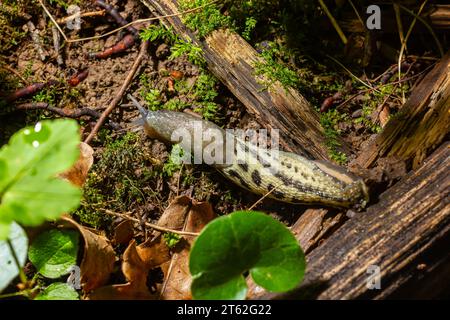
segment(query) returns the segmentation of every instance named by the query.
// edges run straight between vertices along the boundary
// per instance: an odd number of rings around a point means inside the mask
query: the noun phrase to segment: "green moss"
[[[341,133],[338,127],[338,123],[348,121],[348,116],[339,112],[338,110],[333,109],[321,114],[320,122],[324,130],[326,140],[326,144],[328,148],[330,159],[341,165],[347,163],[347,156],[342,152],[338,150],[341,145],[338,139]]]
[[[287,56],[282,53],[282,47],[273,42],[266,43],[261,52],[262,61],[256,62],[254,66],[256,75],[262,76],[266,79],[261,82],[265,88],[268,88],[278,81],[282,84],[285,89],[290,87],[295,88],[300,85],[300,81],[296,72],[290,69],[282,59]]]
[[[160,23],[156,25],[151,25],[141,31],[140,34],[141,39],[146,40],[154,41],[161,40],[167,43],[172,44],[179,40],[178,36],[173,32],[172,28],[169,29],[165,27],[162,23]]]
[[[126,212],[137,206],[144,205],[149,198],[156,197],[151,186],[155,184],[154,179],[158,172],[152,168],[144,151],[146,149],[141,146],[139,136],[135,133],[130,132],[120,138],[114,140],[109,136],[106,137],[106,145],[100,157],[94,164],[90,171],[88,178],[83,189],[83,198],[81,207],[75,213],[82,222],[97,228],[106,226],[110,220],[109,216],[104,214],[104,210],[107,209],[117,212]]]
[[[213,31],[223,27],[231,27],[231,19],[221,13],[218,3],[206,5],[212,1],[208,0],[180,0],[179,2],[182,11],[192,9],[197,7],[204,6],[204,7],[192,13],[187,14],[183,19],[184,23],[192,30],[196,31],[199,38],[203,38]]]
[[[199,66],[205,66],[206,62],[203,56],[203,52],[201,48],[189,42],[181,40],[176,42],[171,48],[171,54],[169,58],[170,59],[181,57],[182,55],[186,55],[187,59],[192,63]]]

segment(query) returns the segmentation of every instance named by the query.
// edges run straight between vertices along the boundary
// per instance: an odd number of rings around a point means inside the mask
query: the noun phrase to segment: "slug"
[[[339,166],[326,161],[313,161],[293,153],[278,151],[275,156],[273,151],[247,142],[232,134],[213,123],[186,113],[165,110],[151,111],[145,109],[129,94],[129,98],[139,110],[142,116],[140,121],[147,135],[167,143],[179,143],[183,150],[195,151],[193,153],[206,151],[210,146],[210,141],[202,139],[200,144],[194,143],[196,137],[213,136],[215,140],[220,139],[225,142],[216,151],[215,162],[208,162],[227,178],[242,187],[256,194],[267,196],[283,202],[309,204],[321,204],[334,207],[364,207],[368,200],[368,190],[362,179],[351,174]],[[194,157],[194,163],[200,163],[198,159]],[[231,152],[226,153],[227,149],[231,148]],[[180,143],[176,138],[182,138]]]

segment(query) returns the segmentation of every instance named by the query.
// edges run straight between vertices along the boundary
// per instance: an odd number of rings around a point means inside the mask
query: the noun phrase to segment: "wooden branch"
[[[262,61],[255,49],[237,34],[228,30],[218,30],[213,32],[203,41],[199,41],[192,32],[183,23],[180,17],[176,16],[161,21],[167,26],[171,26],[179,36],[201,47],[209,68],[246,107],[249,112],[256,116],[261,125],[267,128],[280,129],[280,143],[284,149],[298,153],[310,158],[321,159],[329,158],[322,129],[318,115],[305,98],[293,89],[286,89],[278,82],[274,83],[268,90],[261,84],[264,79],[255,75],[255,63]],[[162,15],[172,15],[180,12],[177,3],[173,0],[159,0],[155,1],[141,0],[146,6]]]
[[[450,243],[450,206],[449,202],[450,178],[448,171],[450,164],[450,143],[446,142],[428,158],[424,165],[416,171],[411,173],[401,181],[380,196],[380,201],[366,211],[352,218],[309,255],[305,280],[299,288],[287,294],[269,294],[262,298],[296,298],[341,299],[373,298],[378,299],[393,297],[405,298],[419,296],[434,297],[449,289],[450,274],[444,269],[450,265],[450,255],[448,250]],[[373,265],[380,266],[381,290],[367,288],[368,268]],[[418,287],[423,285],[422,276],[430,280],[423,289]]]
[[[354,163],[365,168],[371,167],[380,157],[394,157],[412,164],[413,169],[417,168],[429,153],[439,145],[448,134],[450,127],[450,51],[442,59],[424,78],[412,91],[409,99],[403,106],[397,115],[390,119],[382,132],[371,141]]]

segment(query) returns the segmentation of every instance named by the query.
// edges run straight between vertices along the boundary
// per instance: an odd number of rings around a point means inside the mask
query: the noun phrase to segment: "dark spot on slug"
[[[275,187],[271,184],[270,183],[267,187],[267,189],[274,197],[278,199],[282,199],[285,198],[285,194],[282,192],[277,190],[273,190],[274,188]]]
[[[231,176],[239,180],[239,184],[243,187],[247,189],[251,190],[250,186],[249,186],[237,172],[233,170],[229,170],[228,173]]]
[[[292,167],[291,163],[286,163],[286,167],[290,169]]]
[[[251,177],[254,183],[258,186],[261,184],[261,178],[260,173],[256,170],[254,170],[251,175]]]
[[[298,167],[296,166],[294,166],[294,169],[297,174],[298,171]]]
[[[248,164],[246,163],[238,163],[238,165],[244,170],[242,171],[248,172]]]

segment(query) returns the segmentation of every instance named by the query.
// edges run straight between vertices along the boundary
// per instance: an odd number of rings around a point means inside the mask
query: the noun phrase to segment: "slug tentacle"
[[[188,155],[188,161],[193,155],[194,163],[204,162],[213,166],[227,178],[242,187],[257,194],[264,195],[269,193],[269,197],[285,202],[293,203],[322,204],[338,207],[364,206],[368,200],[368,194],[367,187],[361,179],[349,173],[345,169],[326,161],[311,161],[297,154],[270,149],[266,149],[247,142],[208,121],[199,119],[186,113],[163,110],[157,111],[149,111],[143,108],[131,95],[129,97],[139,110],[144,120],[144,129],[149,136],[170,143],[179,143]],[[201,156],[208,150],[211,158],[205,158]],[[213,142],[217,143],[216,148],[211,152]]]

